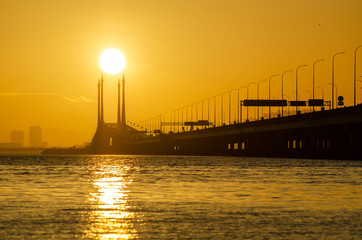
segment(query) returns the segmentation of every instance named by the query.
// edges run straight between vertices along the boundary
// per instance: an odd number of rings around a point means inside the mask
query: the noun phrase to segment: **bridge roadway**
[[[156,137],[151,137],[140,140],[127,141],[121,152],[135,154],[163,154],[186,155],[220,155],[243,156],[278,157],[315,158],[348,159],[362,159],[362,105],[358,105],[354,107],[347,107],[316,112],[262,120],[237,124],[214,127],[185,132],[164,134]]]

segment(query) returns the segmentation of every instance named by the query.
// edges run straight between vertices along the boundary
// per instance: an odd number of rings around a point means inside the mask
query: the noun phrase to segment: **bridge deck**
[[[296,115],[215,127],[177,133],[162,134],[155,137],[147,137],[143,134],[110,127],[106,125],[98,129],[92,142],[93,153],[151,154],[198,155],[222,155],[245,156],[280,157],[330,158],[343,159],[359,159],[362,155],[362,105]]]

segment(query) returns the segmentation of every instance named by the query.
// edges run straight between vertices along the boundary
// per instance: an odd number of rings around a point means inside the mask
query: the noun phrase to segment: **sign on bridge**
[[[257,106],[261,107],[268,106],[274,106],[276,107],[287,106],[287,100],[260,100],[246,99],[243,101],[243,105],[246,106]]]

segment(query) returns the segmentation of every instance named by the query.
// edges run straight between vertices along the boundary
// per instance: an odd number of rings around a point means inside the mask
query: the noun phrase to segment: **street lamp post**
[[[193,121],[191,120],[193,119],[190,120],[189,117],[189,107],[193,105],[190,105],[192,104],[186,106],[186,121]]]
[[[229,122],[230,120],[230,106],[231,102],[230,99],[231,93],[234,89],[231,90],[226,92],[225,92],[221,94],[221,113],[222,111],[221,120],[221,125],[225,124],[224,123],[224,115],[223,106],[223,102],[224,94],[229,94]],[[230,125],[230,122],[229,123]]]
[[[162,117],[164,113],[165,112],[161,112],[159,115],[159,119],[160,129],[161,134],[162,132]]]
[[[278,118],[280,115],[280,106],[278,106]],[[278,100],[278,98],[274,96],[273,95],[272,99],[277,100]]]
[[[201,102],[202,107],[201,120],[204,120],[204,101],[207,99],[203,99]]]
[[[209,99],[203,99],[202,102],[202,120],[204,120],[204,102]],[[208,118],[207,117],[207,119],[208,119]]]
[[[190,119],[191,123],[193,121],[194,109],[194,105],[196,103],[194,103],[192,104],[191,105],[191,121]]]
[[[354,106],[356,106],[356,67],[357,69],[356,65],[357,59],[356,61],[357,51],[361,46],[362,48],[362,45],[358,46],[355,50],[354,55]]]
[[[173,122],[174,128],[173,129],[175,133],[177,128],[177,132],[179,130],[177,126],[178,126],[178,109],[175,109],[174,112],[174,124]],[[177,119],[176,117],[177,115]]]
[[[208,98],[207,101],[207,120],[210,124],[210,98]]]
[[[271,100],[271,79],[274,77],[279,76],[279,74],[274,74],[276,75],[272,75],[269,79],[269,100]],[[269,120],[271,117],[271,108],[269,105]]]
[[[245,86],[241,86],[243,87],[238,88],[238,97],[237,102],[238,100],[237,104],[238,108],[238,123],[240,123],[240,121],[242,118],[242,116],[240,116],[240,107],[241,109],[240,100],[240,95],[239,97],[240,93],[240,89],[245,88],[247,87]]]
[[[284,87],[283,89],[284,78],[284,74],[290,72],[294,71],[292,70],[288,70],[284,72],[283,71],[282,76],[281,91],[282,95],[281,93],[282,97],[283,100],[284,92],[283,91]],[[282,118],[283,116],[283,106],[282,108]]]
[[[322,98],[324,102],[324,89],[322,87],[318,86],[315,87],[321,89],[322,94]]]
[[[315,98],[315,65],[316,63],[324,60],[325,59],[320,59],[316,60],[313,64],[313,84],[312,88],[313,94],[313,101]],[[314,111],[314,105],[313,107],[313,113]]]
[[[217,96],[221,95],[222,94],[218,94],[214,96],[214,126],[216,126],[216,104]]]
[[[282,98],[285,96],[286,98],[287,96],[288,102],[290,102],[290,98],[286,95],[283,95]],[[289,115],[289,104],[287,110],[288,108],[288,117]],[[282,109],[283,109],[283,108],[282,107]]]
[[[177,126],[177,131],[180,132],[180,120],[179,122],[180,118],[180,109],[182,108],[178,108],[177,111],[177,124],[178,128]]]
[[[173,132],[177,131],[176,130],[176,114],[177,110],[176,108],[173,112]]]
[[[333,86],[331,83],[327,83],[332,86],[333,89],[335,86],[336,92],[336,96],[338,99],[338,89],[337,85],[334,84]],[[337,103],[337,98],[336,101]],[[332,104],[333,106],[333,101]]]
[[[309,90],[304,89],[302,90],[309,93],[309,99],[313,98],[312,97],[312,92]],[[310,106],[310,110],[311,112],[311,108]]]
[[[362,80],[357,79],[356,81],[361,82],[362,82]],[[361,75],[360,77],[362,77]],[[361,86],[361,88],[362,88],[362,87]]]
[[[229,126],[231,123],[231,95],[232,91],[237,90],[239,89],[233,89],[229,91]]]
[[[334,85],[336,89],[336,103],[337,105],[338,92],[338,88],[336,84]]]
[[[192,104],[191,107],[191,121],[193,121],[193,106],[199,102],[196,102]],[[197,104],[196,107],[197,109]]]
[[[305,65],[299,65],[296,69],[296,93],[295,91],[296,95],[296,101],[298,101],[298,72],[299,68],[307,66],[308,65],[303,64]],[[296,115],[298,112],[298,106],[296,106]],[[297,103],[296,105],[298,105]]]
[[[223,108],[223,100],[224,94],[227,92],[225,92],[221,94],[221,114],[222,112],[221,119],[221,127],[223,124],[223,122],[224,118],[223,120],[224,115]]]
[[[199,119],[198,118],[198,114],[199,104],[201,101],[197,102],[196,103],[196,117],[195,121],[197,122]]]
[[[257,84],[257,100],[259,100],[259,86],[261,82],[269,80],[267,79],[262,79],[264,80],[259,80]],[[257,118],[259,121],[259,105],[257,108]]]
[[[187,110],[187,106],[184,106],[184,107],[183,106],[181,112],[182,112],[181,116],[181,120],[183,128],[183,130],[185,130],[184,123],[184,116],[183,118],[184,109],[186,107],[186,111]]]
[[[195,123],[197,121],[198,115],[198,103],[200,102],[197,102],[192,105],[196,105],[195,119]]]
[[[216,125],[216,96],[214,96],[214,115],[213,113],[214,117],[214,128]]]
[[[229,126],[231,123],[231,92],[234,90],[230,90],[229,93]]]
[[[247,87],[247,99],[249,99],[249,87],[253,84],[255,84],[255,82],[252,82],[248,84]],[[247,122],[248,120],[248,105],[247,107]]]
[[[346,53],[347,52],[340,52],[336,53],[333,57],[332,62],[332,84],[331,82],[332,88],[332,109],[334,109],[334,87],[332,86],[335,86],[334,81],[334,67],[335,57],[338,55]]]
[[[151,121],[152,121],[152,124],[153,128],[152,126],[153,132],[154,134],[156,129],[157,116],[156,116],[154,117],[153,117]]]

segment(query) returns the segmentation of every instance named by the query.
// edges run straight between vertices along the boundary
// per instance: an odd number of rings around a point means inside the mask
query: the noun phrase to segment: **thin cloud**
[[[73,99],[74,98],[69,98],[60,94],[54,93],[0,93],[0,96],[4,97],[13,96],[32,96],[37,95],[50,96],[54,96],[62,98],[70,102],[92,102],[93,100],[86,98],[88,97],[82,96],[81,96],[77,98]]]

